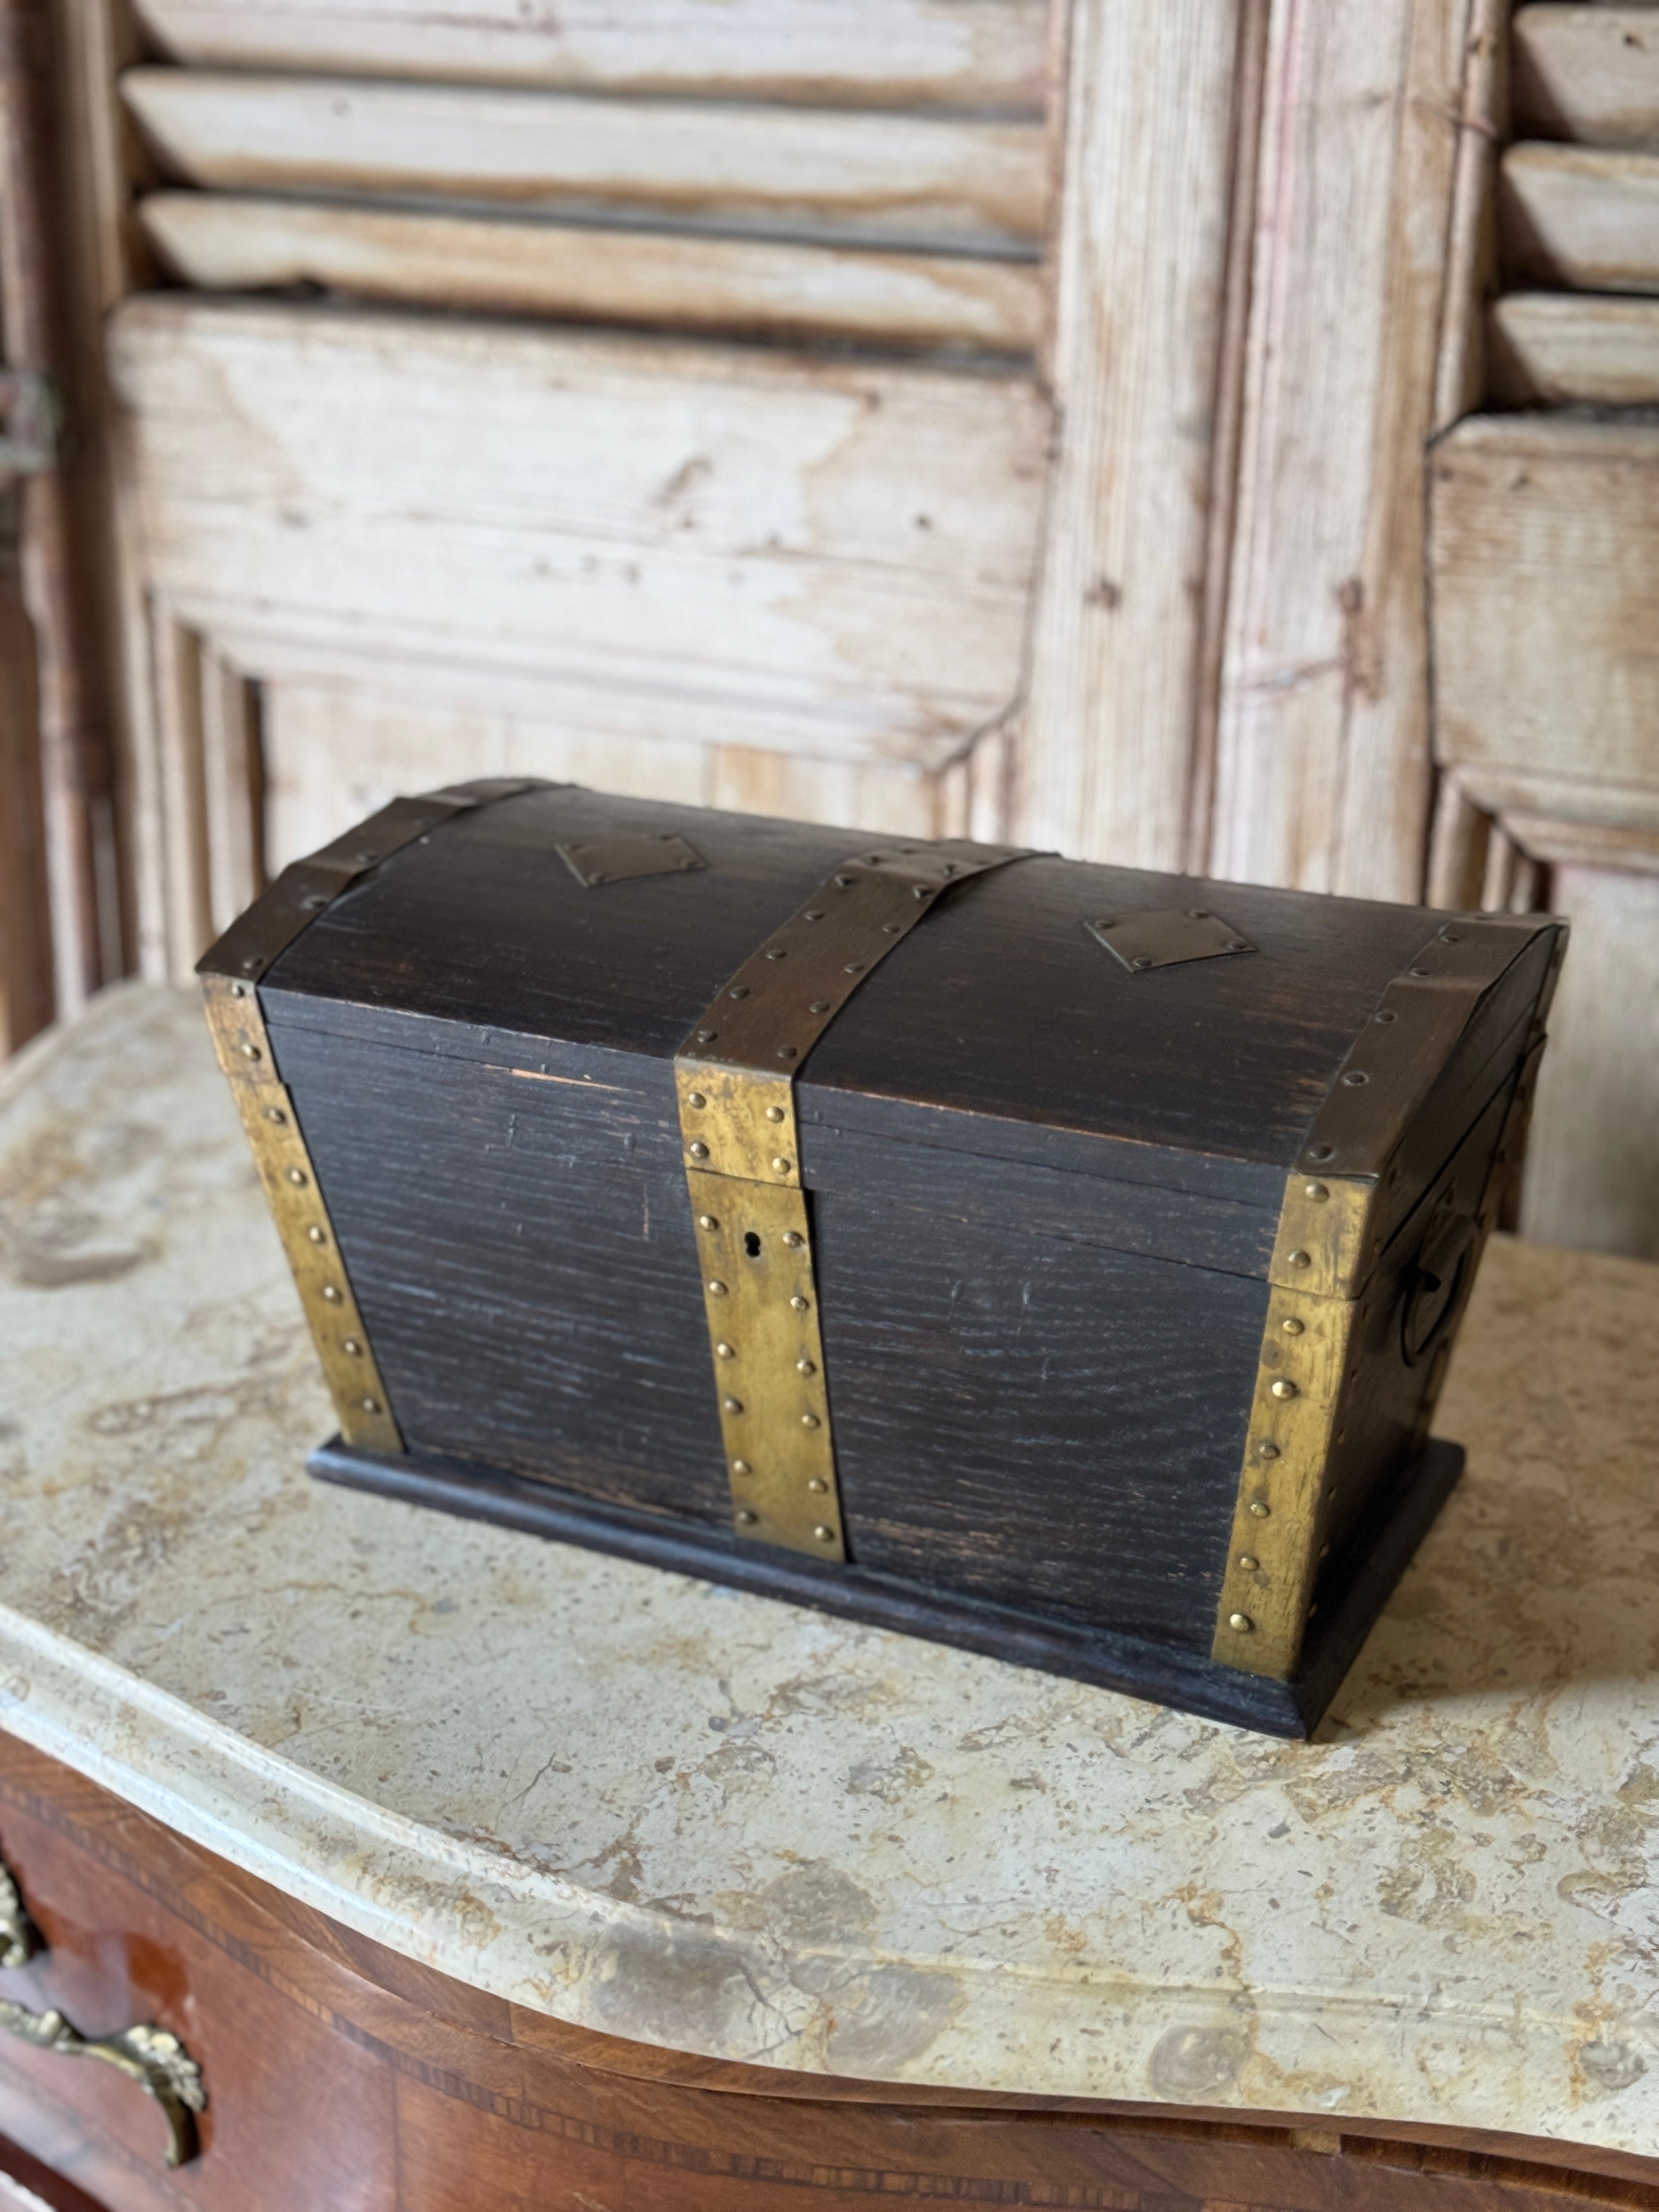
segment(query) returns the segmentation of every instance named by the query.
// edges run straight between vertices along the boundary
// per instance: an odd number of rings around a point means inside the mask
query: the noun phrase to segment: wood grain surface
[[[1042,282],[1035,264],[1019,260],[661,232],[305,202],[235,193],[153,192],[140,203],[139,219],[165,266],[197,289],[242,292],[313,284],[348,298],[438,306],[480,313],[796,339],[844,338],[915,347],[964,347],[1025,356],[1036,346],[1042,316]]]
[[[1502,159],[1499,204],[1505,270],[1518,278],[1587,291],[1644,294],[1659,292],[1659,154],[1533,143],[1512,146]]]
[[[806,2203],[836,2212],[913,2197],[964,2203],[1058,2204],[1128,2212],[1563,2212],[1585,2204],[1645,2212],[1659,2202],[1656,2162],[1552,2142],[1295,2113],[1222,2113],[1149,2104],[1108,2106],[877,2085],[727,2065],[579,2031],[460,1984],[356,1935],[253,1880],[9,1737],[0,1741],[0,1844],[52,1950],[38,1971],[5,1976],[7,1994],[42,1993],[110,2024],[152,2018],[183,2034],[210,2084],[200,2160],[173,2175],[161,2167],[159,2118],[130,2082],[6,2045],[0,2051],[0,2118],[15,2141],[108,2212],[293,2212],[302,2204],[375,2212],[579,2212],[625,2203],[632,2212],[782,2212]],[[64,2212],[88,2212],[66,2190]]]
[[[1520,290],[1503,295],[1491,307],[1489,356],[1493,397],[1516,405],[1635,407],[1659,404],[1659,300]]]
[[[1563,140],[1603,147],[1659,145],[1659,23],[1650,5],[1581,5],[1550,1],[1521,7],[1513,17],[1513,100],[1516,132],[1520,137]]]
[[[527,9],[520,0],[138,0],[137,15],[168,56],[194,64],[534,84],[629,92],[696,91],[843,105],[927,106],[1036,110],[1042,100],[1044,0],[795,0],[782,9],[773,0],[575,0],[575,4]]]
[[[1045,134],[1039,122],[805,109],[714,100],[615,100],[572,94],[143,67],[122,78],[122,96],[169,172],[197,185],[220,189],[493,203],[518,211],[665,216],[779,229],[824,228],[893,241],[988,246],[1032,246],[1042,233],[1047,183]]]

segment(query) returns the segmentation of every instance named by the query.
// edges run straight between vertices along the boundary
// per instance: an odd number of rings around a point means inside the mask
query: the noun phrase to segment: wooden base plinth
[[[498,1470],[417,1455],[390,1455],[346,1445],[337,1436],[310,1455],[309,1470],[319,1479],[641,1561],[1106,1687],[1276,1735],[1306,1738],[1316,1726],[1387,1599],[1463,1468],[1462,1447],[1432,1439],[1399,1484],[1389,1518],[1369,1531],[1364,1557],[1342,1592],[1311,1624],[1299,1675],[1284,1682],[1226,1668],[1200,1654],[1136,1637],[1061,1623],[851,1565],[822,1565],[788,1552],[739,1541],[731,1532],[630,1511]]]

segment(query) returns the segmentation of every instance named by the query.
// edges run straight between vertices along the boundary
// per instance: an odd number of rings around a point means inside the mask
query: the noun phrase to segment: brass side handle
[[[191,2160],[198,2149],[195,2116],[205,2109],[207,2100],[199,2068],[175,2033],[144,2022],[104,2038],[86,2038],[55,2008],[38,2013],[16,2002],[0,1998],[0,2029],[40,2050],[106,2063],[139,2085],[160,2106],[169,2127],[166,2165],[174,2168]],[[0,1861],[0,1967],[20,1967],[46,1948],[28,1917],[10,1871]]]

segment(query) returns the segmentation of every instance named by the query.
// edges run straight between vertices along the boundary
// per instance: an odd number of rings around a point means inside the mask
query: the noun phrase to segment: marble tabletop
[[[269,1882],[397,1949],[523,2005],[606,2033],[737,2061],[900,2082],[1449,2124],[1654,2153],[1659,2121],[1659,1268],[1498,1239],[1486,1259],[1437,1427],[1468,1446],[1469,1469],[1311,1746],[1271,1740],[986,1659],[308,1480],[304,1454],[332,1425],[298,1306],[191,996],[126,985],[27,1053],[0,1084],[0,1723]]]

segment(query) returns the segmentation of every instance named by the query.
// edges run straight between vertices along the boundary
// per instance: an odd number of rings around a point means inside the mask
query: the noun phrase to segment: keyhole
[[[762,1249],[762,1239],[758,1233],[751,1231],[745,1233],[744,1242],[746,1254],[751,1258],[757,1258],[760,1256]]]

